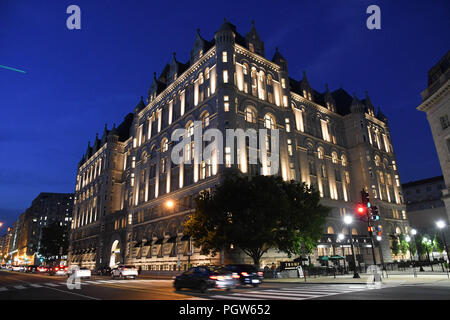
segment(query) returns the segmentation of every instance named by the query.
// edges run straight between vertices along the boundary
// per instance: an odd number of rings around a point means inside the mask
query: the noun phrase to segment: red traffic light
[[[367,207],[361,204],[358,204],[356,208],[356,211],[358,215],[362,215],[366,214],[367,208]]]

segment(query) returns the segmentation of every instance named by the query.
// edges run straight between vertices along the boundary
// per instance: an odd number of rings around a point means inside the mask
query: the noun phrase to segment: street
[[[94,276],[87,280],[82,280],[80,289],[68,289],[66,282],[67,278],[63,276],[51,276],[44,274],[31,274],[19,272],[0,271],[0,300],[150,300],[291,300],[391,300],[395,299],[404,300],[424,299],[431,300],[450,300],[450,281],[446,280],[436,281],[429,283],[396,283],[382,284],[380,289],[371,289],[362,283],[348,284],[303,283],[299,282],[295,283],[266,282],[259,287],[238,288],[229,292],[218,290],[213,290],[203,294],[197,291],[189,290],[175,291],[172,285],[172,280],[165,280],[142,278],[131,280],[113,280],[108,277]]]

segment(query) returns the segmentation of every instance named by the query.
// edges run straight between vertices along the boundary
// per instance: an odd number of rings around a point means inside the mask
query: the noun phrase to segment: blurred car
[[[49,275],[66,275],[68,271],[68,267],[66,266],[53,266],[47,269],[49,270],[47,271]]]
[[[47,273],[49,268],[50,267],[44,266],[40,266],[37,268],[37,272],[40,273]]]
[[[90,270],[86,268],[80,268],[76,266],[68,269],[67,273],[66,273],[68,277],[73,276],[76,278],[90,278],[91,276],[91,270]]]
[[[12,266],[12,271],[16,271],[19,272],[24,270],[24,266],[21,266],[16,265]]]
[[[125,278],[131,278],[135,279],[136,278],[138,274],[138,270],[132,265],[119,265],[111,270],[111,277],[113,278],[118,277],[122,279]]]
[[[212,266],[200,266],[191,268],[185,272],[175,278],[173,283],[174,287],[177,291],[183,288],[198,289],[203,293],[210,289],[224,289],[228,291],[236,287],[237,281],[232,277],[232,273],[227,269],[222,267]]]
[[[240,285],[251,285],[254,287],[258,287],[263,281],[263,272],[257,270],[257,269],[254,265],[246,264],[230,264],[224,267],[231,272],[232,272],[233,278],[238,279]]]
[[[37,271],[38,266],[36,265],[30,265],[26,267],[25,272],[28,273],[36,273]]]
[[[112,269],[110,267],[102,266],[104,267],[100,267],[97,271],[97,274],[101,276],[110,276],[111,274]]]

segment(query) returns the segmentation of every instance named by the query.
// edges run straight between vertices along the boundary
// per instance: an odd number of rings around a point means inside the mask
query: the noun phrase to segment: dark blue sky
[[[389,119],[402,182],[442,174],[425,114],[414,109],[421,103],[420,92],[426,87],[428,70],[449,50],[450,1],[363,1],[359,0],[299,1],[197,1],[193,2],[100,0],[43,1],[1,0],[0,5],[0,64],[27,71],[23,74],[0,68],[0,107],[2,112],[0,130],[0,220],[10,224],[18,214],[26,209],[40,192],[73,192],[77,165],[89,141],[93,141],[97,132],[101,135],[105,123],[119,123],[127,113],[132,111],[141,95],[146,96],[154,71],[159,73],[176,51],[178,60],[186,62],[198,27],[204,38],[211,39],[225,17],[237,26],[239,33],[246,35],[254,18],[259,35],[265,43],[267,57],[272,58],[276,45],[288,61],[290,76],[300,79],[305,69],[312,87],[322,92],[327,82],[332,91],[341,85],[350,93],[356,92],[361,98],[368,89],[373,104],[380,106]],[[82,15],[82,30],[70,31],[66,28],[66,8],[72,4],[80,5]],[[366,29],[366,7],[375,3],[381,7],[382,30],[373,31]]]

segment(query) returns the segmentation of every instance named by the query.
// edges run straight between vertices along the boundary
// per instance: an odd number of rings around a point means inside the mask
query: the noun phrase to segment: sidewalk
[[[263,282],[270,283],[281,283],[285,282],[290,283],[294,283],[335,284],[366,284],[369,278],[369,274],[360,274],[360,278],[353,278],[353,274],[348,275],[336,275],[336,279],[334,276],[329,276],[307,277],[305,282],[305,278],[283,278],[275,279],[265,278]],[[382,280],[383,283],[399,284],[402,283],[429,283],[441,281],[446,281],[450,283],[450,279],[448,278],[446,273],[438,274],[440,273],[430,274],[426,274],[418,273],[416,278],[413,273],[409,274],[388,274],[388,278],[384,272]]]

